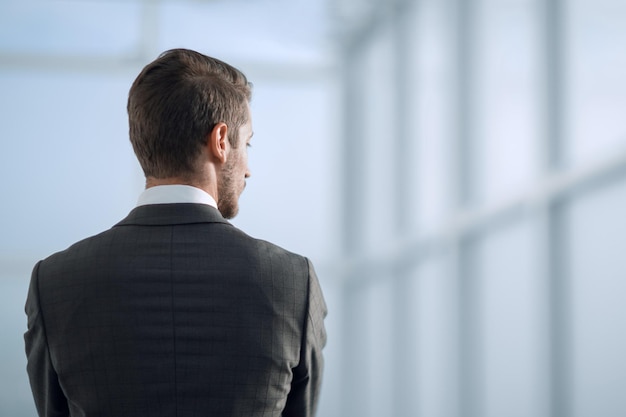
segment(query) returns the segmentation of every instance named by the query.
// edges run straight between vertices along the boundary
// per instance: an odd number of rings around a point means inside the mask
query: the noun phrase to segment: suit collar
[[[218,210],[208,205],[203,204],[185,203],[178,203],[174,204],[156,204],[139,206],[132,210],[127,217],[114,226],[143,225],[172,225],[183,224],[206,223],[218,223],[231,224],[225,219],[224,219]]]

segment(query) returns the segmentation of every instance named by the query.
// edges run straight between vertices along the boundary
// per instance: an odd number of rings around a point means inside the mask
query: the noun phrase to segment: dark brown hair
[[[251,85],[241,71],[221,61],[187,49],[174,49],[165,52],[141,71],[130,89],[128,101],[129,133],[131,143],[145,175],[157,178],[180,177],[189,177],[194,175],[199,154],[209,135],[217,123],[222,122],[228,126],[230,146],[238,147],[238,130],[247,121],[248,115],[247,105],[251,96]]]

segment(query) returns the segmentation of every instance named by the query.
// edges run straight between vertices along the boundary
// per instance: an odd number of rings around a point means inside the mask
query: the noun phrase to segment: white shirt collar
[[[140,195],[138,199],[137,206],[156,204],[193,203],[204,204],[217,208],[217,204],[213,197],[205,191],[193,186],[183,185],[175,184],[177,185],[165,185],[155,186],[145,189]]]

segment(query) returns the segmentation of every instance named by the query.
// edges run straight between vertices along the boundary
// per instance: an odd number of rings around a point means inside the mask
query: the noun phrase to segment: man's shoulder
[[[262,239],[251,236],[242,230],[236,227],[232,227],[231,229],[236,239],[240,240],[241,243],[249,247],[257,252],[261,259],[283,260],[303,268],[308,268],[308,259],[304,256],[287,249],[275,243]]]
[[[103,231],[76,241],[64,249],[56,251],[45,258],[40,263],[46,265],[51,265],[67,260],[71,259],[77,256],[85,255],[93,250],[93,245],[101,242],[106,245],[107,237],[112,233],[112,229],[108,229]]]

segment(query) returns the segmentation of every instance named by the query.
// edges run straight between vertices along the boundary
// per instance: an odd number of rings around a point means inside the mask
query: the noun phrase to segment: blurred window
[[[486,417],[524,417],[531,416],[540,417],[548,415],[546,399],[543,395],[547,389],[544,356],[547,351],[543,347],[544,315],[546,311],[546,285],[538,269],[537,257],[534,251],[536,237],[529,221],[523,220],[494,230],[488,229],[488,233],[476,241],[474,249],[476,270],[475,280],[478,336],[476,340],[480,349],[476,360],[479,365],[475,378],[482,382],[477,388],[481,410],[480,415]]]
[[[142,8],[140,1],[60,1],[23,0],[19,1],[0,1],[0,52],[18,54],[40,54],[48,57],[61,56],[79,57],[84,56],[119,55],[135,53],[140,39],[141,29],[140,20]]]
[[[411,203],[411,226],[419,233],[429,233],[442,228],[451,212],[451,183],[452,144],[455,131],[454,124],[450,122],[454,116],[455,106],[454,88],[453,45],[449,28],[451,21],[445,2],[434,0],[421,1],[413,12],[415,15],[413,53],[408,55],[414,57],[414,62],[409,63],[411,69],[415,68],[414,76],[415,80],[409,99],[412,103],[412,114],[409,121],[411,128],[411,138],[415,143],[414,163],[412,167],[412,181],[416,190],[411,194],[418,196]]]
[[[448,259],[444,257],[430,259],[416,268],[412,281],[412,318],[408,321],[413,324],[410,331],[412,342],[418,347],[415,352],[417,359],[414,369],[407,371],[416,375],[414,388],[415,394],[414,406],[419,416],[427,416],[450,417],[455,416],[456,372],[455,362],[451,360],[456,354],[455,331],[456,325],[455,304],[450,295],[455,292],[454,278],[449,274]]]
[[[365,177],[359,179],[363,183],[365,220],[364,228],[366,239],[365,246],[368,251],[377,251],[388,246],[396,233],[394,217],[396,185],[396,167],[394,161],[398,144],[396,139],[395,94],[393,40],[391,30],[385,30],[370,43],[366,44],[366,56],[364,60],[365,83],[362,87],[365,106],[363,117],[364,136],[358,146],[365,147]]]
[[[540,90],[538,61],[539,55],[537,7],[536,2],[529,0],[483,0],[475,12],[477,16],[476,84],[473,90],[476,101],[475,115],[476,119],[474,136],[475,140],[476,198],[482,202],[490,202],[516,196],[530,186],[538,167],[538,148],[541,136],[540,116],[542,95]]]
[[[565,72],[567,84],[566,109],[568,110],[566,122],[568,127],[566,133],[569,146],[565,150],[567,162],[576,165],[626,149],[626,110],[624,105],[626,94],[626,55],[625,51],[626,39],[626,2],[619,0],[572,0],[567,3],[567,13],[564,17],[567,31]]]
[[[568,231],[567,254],[569,275],[567,279],[571,314],[571,337],[567,345],[571,351],[571,408],[573,417],[596,415],[606,417],[626,416],[626,398],[623,394],[623,388],[626,384],[626,362],[623,355],[626,350],[626,317],[624,306],[626,259],[624,252],[626,245],[626,223],[623,216],[626,211],[626,182],[623,176],[618,181],[602,184],[599,188],[577,196],[565,212]]]

